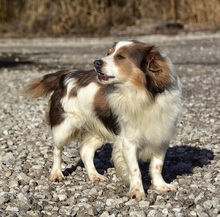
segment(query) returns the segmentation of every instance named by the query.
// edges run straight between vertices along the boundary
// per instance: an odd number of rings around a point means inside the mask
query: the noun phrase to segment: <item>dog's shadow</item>
[[[210,163],[210,161],[215,157],[212,151],[207,149],[203,149],[196,147],[189,146],[183,145],[185,146],[176,146],[168,148],[164,164],[163,171],[163,176],[166,182],[171,183],[179,174],[179,176],[187,174],[193,174],[193,168],[198,167],[202,167]],[[108,169],[114,167],[111,158],[112,149],[111,145],[107,144],[100,149],[95,153],[94,163],[97,170],[100,174],[104,174]],[[150,185],[149,167],[149,163],[140,163],[140,168],[142,175],[142,177],[145,188],[148,188],[151,184]],[[64,173],[65,177],[75,171],[77,166],[84,166],[81,160],[76,165],[66,169]]]

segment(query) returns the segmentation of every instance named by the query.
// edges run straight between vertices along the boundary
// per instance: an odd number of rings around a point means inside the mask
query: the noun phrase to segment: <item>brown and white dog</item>
[[[175,72],[171,61],[154,47],[144,43],[132,40],[116,42],[109,51],[107,56],[94,61],[95,70],[84,71],[70,70],[65,70],[50,74],[44,76],[31,82],[24,90],[25,94],[35,97],[51,94],[48,112],[48,119],[52,130],[54,141],[54,148],[53,165],[50,177],[51,181],[61,181],[64,177],[61,170],[61,155],[63,147],[73,140],[77,141],[80,146],[80,154],[91,181],[102,181],[107,180],[103,175],[99,174],[95,168],[93,161],[95,151],[107,142],[113,144],[112,158],[117,172],[123,179],[129,183],[130,188],[128,196],[137,200],[141,200],[145,197],[138,160],[145,161],[150,160],[150,174],[152,179],[152,183],[158,191],[166,191],[175,190],[175,186],[165,182],[161,174],[166,151],[170,141],[173,136],[178,115],[181,108],[181,87],[179,79]]]

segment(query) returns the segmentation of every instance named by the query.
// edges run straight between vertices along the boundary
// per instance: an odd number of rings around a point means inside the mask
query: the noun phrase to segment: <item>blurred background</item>
[[[0,0],[0,37],[41,37],[50,36],[54,37],[75,36],[108,36],[139,35],[163,33],[174,34],[180,31],[188,31],[209,30],[216,31],[220,29],[220,0],[130,0]]]

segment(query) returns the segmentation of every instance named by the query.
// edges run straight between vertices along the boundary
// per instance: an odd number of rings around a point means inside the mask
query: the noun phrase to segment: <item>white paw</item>
[[[64,177],[62,173],[63,172],[57,171],[53,172],[51,172],[50,177],[50,181],[55,182],[60,182],[65,179],[64,178]]]
[[[177,186],[176,188],[176,186],[172,184],[165,183],[160,185],[155,186],[155,188],[158,192],[163,193],[171,191],[176,191]]]
[[[134,189],[129,191],[127,195],[129,198],[134,199],[138,201],[144,200],[145,198],[145,193],[139,189],[137,188]]]
[[[108,180],[106,176],[105,178],[105,176],[98,173],[94,174],[90,174],[89,177],[92,182],[104,182]]]

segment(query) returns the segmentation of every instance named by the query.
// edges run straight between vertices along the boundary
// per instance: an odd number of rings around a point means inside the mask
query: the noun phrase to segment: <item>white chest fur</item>
[[[143,140],[150,145],[159,146],[163,143],[169,142],[173,134],[176,120],[181,106],[180,90],[177,88],[176,90],[166,91],[162,93],[157,95],[155,99],[152,99],[145,90],[141,89],[141,90],[123,87],[124,88],[117,91],[109,97],[110,104],[118,116],[121,127],[121,136],[132,142],[139,143],[140,146]]]

